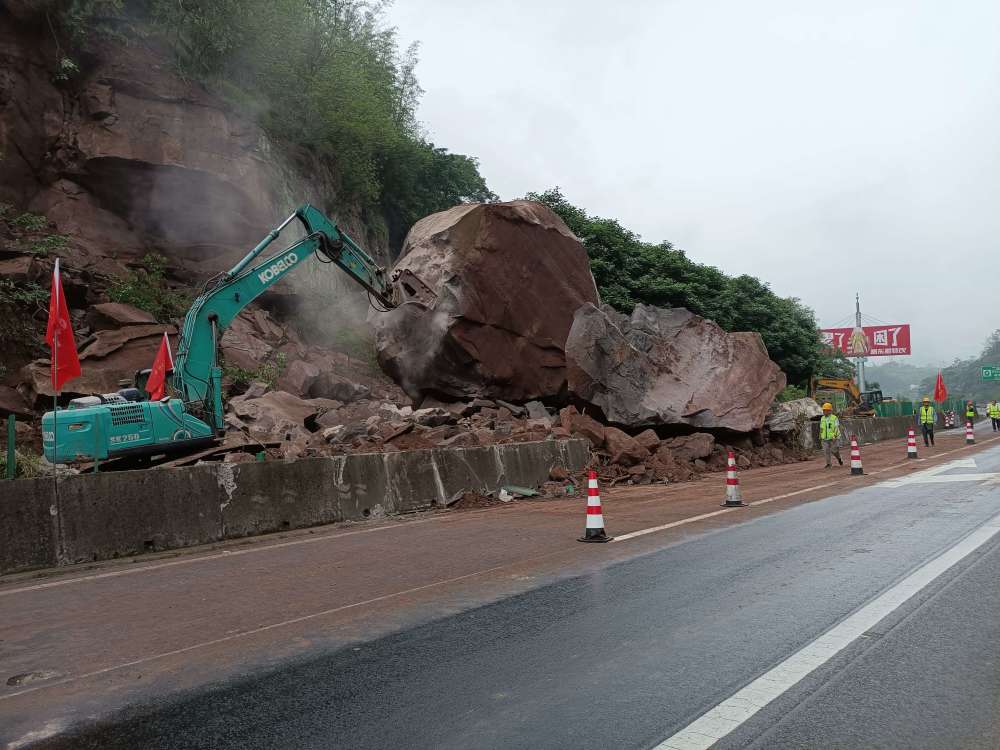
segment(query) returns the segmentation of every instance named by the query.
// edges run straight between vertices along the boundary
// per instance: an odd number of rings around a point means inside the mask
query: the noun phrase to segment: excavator
[[[862,392],[851,378],[834,378],[821,377],[810,380],[810,396],[816,398],[817,393],[821,391],[838,391],[844,393],[847,401],[847,407],[844,412],[843,416],[870,417],[875,415],[874,405],[883,401],[882,391],[878,390]]]
[[[436,295],[408,269],[390,274],[314,206],[303,204],[228,271],[208,281],[185,315],[171,378],[173,394],[156,401],[148,399],[145,388],[151,370],[136,372],[133,385],[113,393],[75,398],[66,407],[46,413],[42,417],[43,448],[46,459],[54,463],[116,459],[120,457],[187,454],[213,445],[225,434],[222,394],[222,370],[217,353],[222,333],[247,305],[311,257],[338,267],[367,291],[370,304],[383,312],[403,304],[428,305]],[[295,219],[304,227],[306,236],[277,253],[260,260],[263,253]]]

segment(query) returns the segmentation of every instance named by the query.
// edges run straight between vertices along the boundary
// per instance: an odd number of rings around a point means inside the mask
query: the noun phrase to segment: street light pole
[[[864,357],[857,357],[856,361],[858,376],[858,383],[861,391],[865,391],[866,387],[864,371]],[[860,308],[859,293],[856,293],[856,326],[859,331],[862,327],[862,322]]]

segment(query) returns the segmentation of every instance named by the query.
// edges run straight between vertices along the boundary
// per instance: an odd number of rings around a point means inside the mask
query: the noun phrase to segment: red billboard
[[[849,357],[865,357],[907,355],[911,354],[909,323],[899,325],[887,325],[821,329],[821,334],[825,344]]]

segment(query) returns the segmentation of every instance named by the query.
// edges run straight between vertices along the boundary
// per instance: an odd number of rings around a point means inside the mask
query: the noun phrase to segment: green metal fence
[[[875,409],[877,415],[883,417],[913,416],[919,411],[920,402],[914,401],[895,401],[876,404]],[[955,411],[957,423],[962,421],[965,410],[966,398],[949,398],[943,402],[934,404],[939,416],[950,411]]]

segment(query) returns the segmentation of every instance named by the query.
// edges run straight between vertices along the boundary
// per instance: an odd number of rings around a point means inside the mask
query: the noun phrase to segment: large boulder
[[[564,346],[576,309],[585,303],[597,303],[598,296],[584,247],[556,214],[537,202],[515,201],[507,203],[462,205],[427,217],[416,223],[406,239],[396,270],[409,269],[438,295],[430,307],[407,303],[388,313],[373,315],[379,365],[415,400],[427,395],[466,400],[475,397],[499,398],[520,402],[561,393],[566,381]]]
[[[694,434],[671,438],[662,442],[662,446],[671,452],[677,460],[692,462],[698,459],[708,458],[712,453],[715,446],[715,438],[709,433],[695,433]]]
[[[609,307],[586,304],[577,310],[566,344],[568,384],[571,392],[602,410],[609,422],[627,426],[687,425],[700,429],[722,429],[745,432],[761,428],[774,397],[785,385],[785,376],[769,357],[759,333],[726,333],[716,324],[680,308],[664,309],[639,304],[628,318]]]
[[[822,410],[818,403],[812,398],[801,398],[785,402],[773,404],[766,418],[765,425],[771,432],[788,432],[798,429],[806,422],[822,416]]]
[[[302,399],[290,393],[278,390],[266,393],[259,397],[251,398],[240,396],[232,398],[229,403],[233,414],[247,425],[250,432],[256,436],[274,438],[280,440],[293,440],[309,438],[310,431],[306,426],[306,422],[325,410],[337,408],[340,404],[326,399]]]
[[[607,427],[605,431],[605,444],[613,462],[627,466],[631,466],[640,463],[649,455],[649,451],[633,437],[614,427]]]

